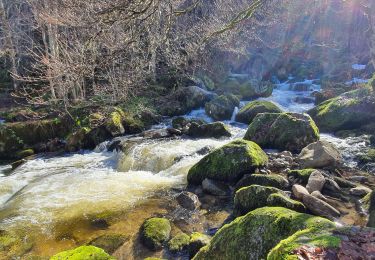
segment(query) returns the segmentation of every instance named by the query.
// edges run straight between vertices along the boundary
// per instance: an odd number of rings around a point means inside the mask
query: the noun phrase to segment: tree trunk
[[[5,5],[3,1],[5,0],[0,0],[0,23],[2,26],[3,31],[5,36],[5,48],[9,55],[11,63],[11,70],[13,81],[13,86],[15,90],[18,89],[18,81],[14,77],[18,75],[18,72],[16,58],[16,52],[15,47],[13,41],[11,28],[7,17],[7,13]]]

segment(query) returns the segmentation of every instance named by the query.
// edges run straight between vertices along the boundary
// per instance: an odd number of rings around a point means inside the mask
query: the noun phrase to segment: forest
[[[0,259],[50,260],[129,260],[160,260],[305,259],[375,259],[375,1],[371,0],[41,0],[0,0]]]

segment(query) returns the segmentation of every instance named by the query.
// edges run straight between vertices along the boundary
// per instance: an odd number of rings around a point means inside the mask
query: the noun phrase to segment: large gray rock
[[[324,141],[320,141],[310,144],[304,148],[302,150],[298,157],[298,161],[302,168],[316,168],[335,167],[341,165],[343,160],[341,155],[337,148],[332,144],[328,142]]]
[[[311,174],[308,180],[307,186],[306,187],[310,194],[311,193],[315,191],[321,191],[323,188],[326,181],[324,175],[318,170],[317,170],[312,173]]]
[[[303,202],[306,207],[313,213],[316,215],[320,216],[325,217],[332,220],[333,219],[340,217],[340,212],[324,201],[311,195],[304,195],[303,198]]]

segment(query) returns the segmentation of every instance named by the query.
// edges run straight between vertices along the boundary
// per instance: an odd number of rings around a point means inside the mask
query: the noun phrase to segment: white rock
[[[295,198],[302,200],[304,195],[309,195],[309,194],[308,190],[304,187],[300,185],[296,184],[292,186],[292,192]]]
[[[304,148],[302,150],[297,159],[302,168],[316,168],[335,167],[341,165],[343,161],[342,157],[340,153],[336,147],[332,144],[328,142],[324,141],[320,141],[310,144]]]
[[[317,171],[312,172],[308,180],[307,186],[306,187],[309,192],[310,193],[312,193],[314,191],[318,191],[320,192],[323,188],[326,181],[324,175],[319,170],[315,170]]]

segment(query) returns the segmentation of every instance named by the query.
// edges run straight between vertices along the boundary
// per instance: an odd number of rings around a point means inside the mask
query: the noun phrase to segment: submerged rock
[[[153,218],[146,220],[143,224],[141,228],[141,232],[140,234],[142,243],[148,248],[151,250],[157,250],[161,249],[164,243],[170,238],[171,226],[169,220],[164,218]]]
[[[102,249],[109,254],[113,253],[126,242],[129,238],[129,237],[124,235],[118,234],[108,234],[97,237],[88,244]]]
[[[276,188],[257,185],[250,185],[252,186],[242,188],[235,193],[234,204],[234,215],[243,215],[257,208],[263,207],[267,205],[267,199],[271,194],[278,193],[282,194],[282,191]]]
[[[198,196],[193,193],[185,191],[183,192],[181,192],[176,198],[176,199],[180,206],[189,210],[195,210],[199,208],[201,204],[199,200]]]
[[[340,166],[343,162],[342,156],[336,147],[332,144],[328,142],[324,141],[320,141],[310,144],[304,148],[302,150],[298,157],[298,162],[302,168],[318,168],[335,167]]]
[[[263,148],[271,148],[290,151],[293,152],[298,153],[309,144],[319,140],[319,131],[311,117],[306,114],[288,113],[262,113],[257,115],[249,126],[244,139],[253,141],[260,145]]]
[[[191,136],[192,137],[208,138],[212,137],[213,138],[230,137],[232,135],[231,134],[228,128],[224,123],[220,122],[213,122],[215,123],[206,124],[202,124],[200,125],[196,123],[192,123],[189,128],[187,135]]]
[[[257,114],[262,113],[281,113],[282,111],[280,108],[273,103],[269,101],[252,101],[242,108],[236,116],[236,121],[247,124],[250,124]]]
[[[326,219],[302,213],[298,213],[289,209],[278,207],[265,207],[253,211],[242,217],[237,218],[231,223],[226,225],[219,230],[212,239],[209,245],[201,249],[193,260],[226,259],[266,259],[268,252],[278,244],[282,240],[302,230],[308,230],[312,231],[329,229],[334,227],[334,223]]]
[[[239,106],[240,102],[240,101],[236,96],[232,95],[223,95],[216,98],[209,102],[205,105],[205,110],[207,114],[211,117],[216,120],[227,120],[231,119],[231,117],[235,108]]]
[[[282,176],[277,174],[247,174],[243,176],[243,177],[236,185],[236,189],[237,189],[255,184],[257,185],[268,186],[274,187],[280,189],[284,189],[288,188],[289,184],[288,180]]]
[[[334,132],[341,130],[356,129],[375,121],[375,93],[368,87],[362,87],[359,89],[344,93],[337,97],[328,100],[320,104],[308,112],[313,117],[317,124],[323,131]]]
[[[91,259],[110,260],[114,260],[116,259],[112,257],[103,250],[94,246],[82,246],[75,249],[64,251],[55,255],[50,258],[50,260],[62,260],[62,259],[66,260],[83,259],[81,260],[88,259],[86,260]]]
[[[207,155],[191,168],[188,173],[187,179],[190,184],[200,184],[204,179],[208,178],[213,180],[233,182],[238,180],[246,173],[251,172],[258,168],[266,166],[268,162],[268,157],[260,147],[254,142],[242,140],[236,140],[215,150]]]
[[[216,180],[212,180],[205,178],[202,183],[202,188],[204,192],[213,195],[220,196],[224,196],[228,195],[230,191],[229,186],[221,182],[215,181]]]
[[[307,194],[303,195],[303,202],[306,207],[313,213],[319,216],[325,217],[332,220],[333,219],[340,217],[340,212],[324,201],[318,198],[311,195],[305,195]]]
[[[168,248],[171,252],[175,253],[180,252],[188,248],[188,246],[190,242],[190,238],[187,234],[183,233],[180,233],[173,237],[168,243]]]
[[[189,253],[190,257],[192,257],[203,247],[209,244],[211,240],[211,237],[207,235],[197,232],[193,232],[190,237],[189,246]]]

